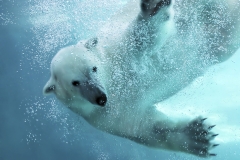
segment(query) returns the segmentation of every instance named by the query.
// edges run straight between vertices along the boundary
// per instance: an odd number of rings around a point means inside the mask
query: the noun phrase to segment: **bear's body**
[[[174,19],[173,1],[169,0],[141,0],[141,5],[135,3],[129,4],[127,10],[131,14],[125,13],[126,11],[119,12],[123,15],[114,17],[121,17],[100,31],[100,37],[82,41],[75,45],[67,47],[59,51],[52,61],[51,66],[51,77],[44,89],[45,94],[53,92],[57,97],[61,101],[74,112],[80,115],[89,123],[95,127],[108,133],[127,138],[142,144],[153,147],[185,152],[204,157],[216,155],[209,153],[209,149],[217,145],[210,142],[216,135],[208,131],[213,127],[203,124],[205,119],[197,118],[191,121],[181,119],[177,120],[172,120],[156,109],[154,104],[166,99],[175,94],[204,72],[208,67],[217,62],[220,62],[228,58],[236,48],[232,43],[228,43],[229,39],[219,37],[217,43],[213,45],[208,45],[204,44],[209,35],[203,35],[199,32],[192,37],[192,32],[188,32],[190,25],[184,23],[184,19]],[[220,52],[214,47],[218,46],[222,46],[223,42],[226,47],[231,47],[231,50]],[[220,27],[219,32],[229,35],[234,33],[231,32]],[[206,24],[201,22],[201,28],[205,31]],[[179,27],[180,21],[184,24]],[[128,20],[126,24],[124,20]]]

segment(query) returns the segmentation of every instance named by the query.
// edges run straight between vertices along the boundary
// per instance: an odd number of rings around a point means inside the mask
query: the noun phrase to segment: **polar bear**
[[[126,138],[141,144],[151,147],[183,152],[202,157],[216,156],[216,154],[208,151],[218,145],[211,141],[218,135],[210,130],[216,125],[208,125],[204,123],[206,118],[197,117],[193,120],[179,119],[171,119],[156,109],[155,104],[172,96],[185,87],[212,65],[228,59],[240,45],[237,35],[239,21],[235,20],[239,4],[237,0],[231,0],[222,2],[206,1],[202,2],[182,1],[166,0],[141,0],[140,3],[134,0],[111,19],[109,23],[99,31],[99,36],[81,41],[77,44],[63,48],[56,54],[51,63],[51,76],[43,90],[44,94],[54,93],[58,99],[66,105],[69,109],[83,117],[89,124],[101,130],[114,135]],[[186,5],[199,8],[200,3],[202,8],[192,13],[195,18],[189,19],[183,16],[191,11]],[[230,11],[219,13],[219,9]],[[177,10],[179,5],[181,10]],[[220,21],[223,25],[219,26]]]

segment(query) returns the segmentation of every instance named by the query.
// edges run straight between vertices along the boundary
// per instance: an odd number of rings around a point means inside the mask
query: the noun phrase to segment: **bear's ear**
[[[51,80],[49,80],[46,84],[43,89],[43,94],[46,95],[54,92],[55,89],[55,85],[53,84]]]
[[[97,46],[98,42],[98,38],[96,37],[94,38],[92,38],[87,41],[84,46],[88,49],[91,49]]]

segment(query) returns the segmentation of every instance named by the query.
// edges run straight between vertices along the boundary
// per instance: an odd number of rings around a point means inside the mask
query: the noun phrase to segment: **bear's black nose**
[[[100,97],[97,97],[96,102],[96,103],[102,107],[104,107],[105,106],[107,101],[107,97],[106,94],[103,93],[103,95],[102,93]]]

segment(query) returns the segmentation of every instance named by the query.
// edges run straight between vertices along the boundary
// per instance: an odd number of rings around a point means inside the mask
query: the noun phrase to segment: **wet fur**
[[[213,126],[205,124],[205,118],[198,117],[190,121],[182,119],[173,120],[157,110],[154,104],[162,101],[170,97],[175,94],[190,83],[197,77],[202,74],[212,65],[223,61],[229,58],[239,46],[239,37],[233,34],[238,30],[238,21],[231,24],[237,29],[229,32],[229,27],[221,28],[215,26],[218,24],[210,24],[204,18],[212,15],[201,15],[200,19],[190,21],[182,15],[173,16],[174,9],[173,4],[174,1],[166,0],[141,0],[140,4],[133,3],[128,6],[129,15],[123,11],[112,19],[110,24],[105,27],[98,38],[94,38],[63,49],[54,57],[51,66],[51,77],[44,89],[44,93],[53,93],[67,106],[73,111],[83,117],[88,123],[101,130],[111,134],[127,138],[138,143],[151,147],[179,151],[202,157],[216,156],[208,150],[218,146],[211,141],[218,135],[211,132]],[[214,37],[211,34],[211,27],[219,29],[218,42],[210,45],[205,41]],[[101,107],[93,100],[104,94],[107,96],[106,102]],[[232,8],[227,3],[230,18],[235,19],[234,12],[239,13],[238,9]],[[195,2],[190,1],[176,1],[176,3],[185,3],[196,7],[201,2]],[[72,86],[72,81],[77,81],[82,85]],[[230,35],[230,37],[221,39],[221,34]],[[219,46],[223,46],[227,51],[219,51]],[[93,67],[97,67],[97,72],[92,73]],[[189,13],[188,9],[183,7],[183,12]],[[85,87],[81,84],[91,84],[91,86]],[[202,34],[201,30],[206,31],[206,35]],[[199,28],[198,20],[202,23]],[[195,39],[191,39],[193,34]]]

